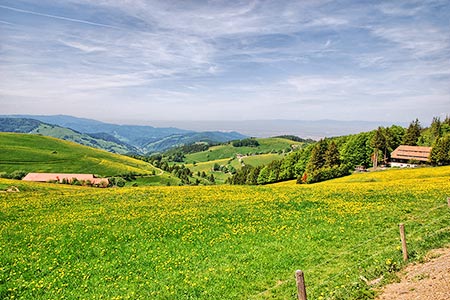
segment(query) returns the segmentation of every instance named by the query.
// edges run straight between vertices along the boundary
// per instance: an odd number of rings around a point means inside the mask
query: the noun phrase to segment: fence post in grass
[[[402,246],[403,260],[406,261],[408,260],[408,254],[406,241],[405,228],[403,223],[399,224],[400,234]]]
[[[305,284],[303,271],[299,270],[298,269],[295,273],[297,287],[298,295],[298,300],[307,300]]]
[[[450,209],[450,197],[447,197],[448,206]]]

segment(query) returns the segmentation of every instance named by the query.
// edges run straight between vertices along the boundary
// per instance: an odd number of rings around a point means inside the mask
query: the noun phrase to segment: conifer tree
[[[320,140],[314,147],[312,151],[311,150],[311,155],[310,159],[306,168],[307,173],[309,173],[322,168],[325,164],[325,154],[327,150],[328,146],[328,141],[326,140]]]
[[[422,130],[420,123],[418,119],[415,119],[417,120],[411,122],[404,135],[402,143],[405,145],[416,146],[421,133],[421,128]]]
[[[325,153],[325,160],[324,167],[326,167],[330,168],[334,166],[338,166],[340,163],[340,154],[336,144],[334,141],[331,141],[328,145],[327,149]]]
[[[432,138],[432,142],[436,141],[437,139],[441,137],[442,133],[442,125],[439,117],[433,117],[433,119],[430,128]]]
[[[434,144],[430,155],[430,159],[433,164],[442,165],[446,165],[450,164],[450,135],[446,135],[445,137],[441,138],[438,139]]]
[[[373,161],[373,167],[377,169],[378,164],[378,160],[379,150],[388,148],[387,147],[386,138],[383,127],[378,127],[378,128],[370,142],[372,148],[373,147],[374,148]]]

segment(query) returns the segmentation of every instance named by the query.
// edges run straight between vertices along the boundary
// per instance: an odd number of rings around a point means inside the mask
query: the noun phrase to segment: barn
[[[62,183],[64,182],[71,183],[75,178],[79,181],[85,181],[85,182],[89,181],[92,185],[106,186],[109,184],[109,180],[106,178],[98,178],[92,174],[81,174],[59,173],[28,173],[22,180],[26,181],[41,182],[51,182],[53,181]]]
[[[430,163],[430,154],[433,147],[401,145],[395,149],[391,154],[391,158],[390,163],[391,167],[414,167],[418,164],[425,164]]]

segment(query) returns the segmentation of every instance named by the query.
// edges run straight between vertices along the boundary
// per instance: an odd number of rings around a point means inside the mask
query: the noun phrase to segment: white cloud
[[[3,5],[0,5],[0,8],[9,10],[21,13],[29,14],[43,17],[55,19],[72,22],[85,24],[90,25],[103,27],[110,28],[119,29],[119,27],[113,26],[111,25],[94,22],[78,19],[61,16],[57,15],[41,13],[35,11],[20,9]]]
[[[326,93],[337,94],[351,93],[350,89],[354,89],[358,86],[364,84],[364,79],[351,77],[347,76],[341,77],[334,77],[312,76],[300,76],[298,77],[293,77],[288,79],[287,83],[295,87],[298,92],[303,95],[314,95]]]
[[[108,50],[104,47],[102,47],[91,45],[85,44],[75,41],[68,41],[60,40],[61,43],[66,46],[74,48],[83,52],[89,53],[92,52],[100,52]]]
[[[419,24],[415,24],[415,26],[380,26],[373,29],[373,34],[390,41],[398,45],[403,49],[410,50],[416,57],[424,57],[437,54],[448,54],[450,50],[450,37],[448,31],[441,31],[443,30],[432,26]]]

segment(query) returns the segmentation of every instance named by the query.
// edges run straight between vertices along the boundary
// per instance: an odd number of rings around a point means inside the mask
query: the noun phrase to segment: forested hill
[[[442,122],[439,118],[434,118],[429,128],[423,128],[417,118],[406,128],[396,125],[388,127],[380,127],[376,130],[345,136],[324,139],[293,152],[281,159],[273,161],[266,165],[258,166],[246,165],[230,178],[229,182],[233,184],[264,184],[296,179],[298,183],[311,183],[348,175],[357,165],[366,168],[373,167],[373,158],[378,157],[377,163],[383,165],[390,159],[391,152],[400,145],[433,146],[430,159],[433,165],[445,165],[450,164],[450,118],[446,117]]]

